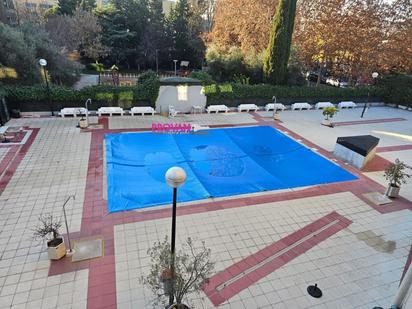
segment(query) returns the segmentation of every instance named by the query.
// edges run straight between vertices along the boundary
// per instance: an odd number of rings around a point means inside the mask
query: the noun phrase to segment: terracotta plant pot
[[[399,196],[400,187],[395,186],[391,185],[389,185],[387,190],[385,194],[386,195],[389,197],[395,198]]]
[[[56,238],[47,242],[48,249],[48,253],[49,259],[54,260],[58,260],[65,256],[66,254],[66,249],[64,241],[62,237],[57,237],[59,238]]]

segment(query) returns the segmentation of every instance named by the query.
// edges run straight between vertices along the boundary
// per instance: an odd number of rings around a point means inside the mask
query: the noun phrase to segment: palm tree
[[[101,80],[101,73],[105,72],[104,71],[104,66],[101,62],[100,64],[96,59],[95,63],[93,63],[91,64],[94,69],[99,73],[98,83],[100,86]]]

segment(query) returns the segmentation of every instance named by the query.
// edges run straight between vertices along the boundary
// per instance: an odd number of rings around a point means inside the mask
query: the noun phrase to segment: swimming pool
[[[187,182],[179,189],[178,198],[180,202],[258,192],[353,180],[357,178],[345,170],[270,126],[214,129],[201,132],[205,134],[177,134],[131,133],[109,134],[105,136],[106,148],[108,195],[109,212],[114,212],[142,208],[171,203],[172,191],[167,185],[164,178],[165,172],[172,166],[181,166],[187,172]]]

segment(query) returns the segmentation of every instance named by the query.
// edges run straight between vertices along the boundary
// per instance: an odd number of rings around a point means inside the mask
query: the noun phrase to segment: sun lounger
[[[145,114],[149,114],[153,115],[155,114],[155,110],[151,107],[149,106],[146,106],[142,107],[135,107],[131,108],[130,112],[133,117],[136,113],[137,115],[141,114],[143,116]]]
[[[282,111],[286,109],[285,105],[284,105],[281,103],[269,103],[265,105],[265,110],[268,111],[274,110],[276,107],[276,110],[280,110]]]
[[[80,107],[71,107],[69,108],[65,108],[61,109],[60,114],[62,118],[69,115],[70,116],[77,117],[77,115],[85,115],[90,113],[86,108]]]
[[[223,112],[227,113],[229,110],[229,108],[225,105],[209,105],[206,109],[207,113],[211,113],[213,112],[217,113],[219,112]]]
[[[339,108],[353,108],[357,107],[357,104],[352,101],[341,101],[338,105]]]
[[[291,105],[291,109],[294,110],[299,109],[297,110],[307,109],[308,109],[308,110],[312,108],[312,105],[309,104],[305,102],[301,102],[299,103],[295,103]]]
[[[100,107],[98,110],[98,116],[101,116],[103,114],[109,114],[111,117],[114,114],[119,114],[123,116],[124,115],[124,111],[123,108],[117,107]]]
[[[334,107],[334,105],[330,102],[319,102],[315,104],[315,109],[322,109],[326,107]]]
[[[247,111],[245,112],[254,111],[256,112],[259,108],[257,105],[253,104],[241,104],[237,107],[238,111],[238,112]]]

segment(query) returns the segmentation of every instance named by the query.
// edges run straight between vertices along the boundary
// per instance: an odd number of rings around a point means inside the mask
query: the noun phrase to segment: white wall
[[[160,86],[159,93],[158,97],[156,101],[156,111],[160,113],[161,112],[168,112],[169,106],[173,106],[178,111],[182,112],[187,113],[192,111],[192,106],[200,106],[204,109],[206,105],[206,97],[203,93],[203,86],[195,86],[179,85],[177,86]]]

